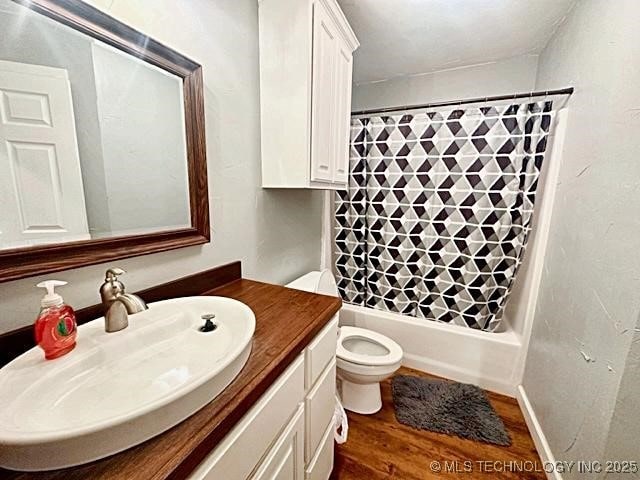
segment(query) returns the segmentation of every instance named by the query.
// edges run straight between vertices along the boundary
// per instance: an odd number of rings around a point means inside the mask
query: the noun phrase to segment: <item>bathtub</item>
[[[487,332],[429,321],[359,306],[344,304],[340,314],[340,324],[370,329],[388,336],[401,345],[404,351],[403,365],[457,381],[476,384],[482,388],[515,397],[519,380],[518,364],[522,350],[521,338],[510,328],[508,321],[502,321],[502,331],[494,332]]]

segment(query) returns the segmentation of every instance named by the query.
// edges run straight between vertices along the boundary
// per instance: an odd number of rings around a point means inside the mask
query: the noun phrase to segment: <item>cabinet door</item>
[[[305,475],[305,480],[329,480],[334,464],[334,426],[332,421],[328,426],[322,438],[321,443],[315,455],[307,467]]]
[[[338,39],[336,43],[336,80],[335,78],[336,91],[334,97],[336,103],[335,108],[335,128],[334,133],[336,137],[335,144],[336,150],[334,156],[333,182],[346,185],[348,181],[349,155],[350,129],[350,118],[352,83],[352,51],[342,39]]]
[[[312,181],[329,183],[333,181],[333,166],[336,147],[334,131],[336,127],[335,120],[335,77],[337,44],[338,40],[337,29],[324,4],[320,1],[315,1],[313,7],[313,37],[312,96],[311,169],[310,176]]]
[[[301,404],[295,415],[263,462],[258,469],[252,480],[303,480],[304,476],[303,441],[304,443],[304,421],[303,414],[304,408]]]
[[[334,358],[320,378],[317,383],[308,394],[305,400],[306,433],[305,452],[305,460],[308,464],[312,459],[317,451],[327,427],[333,420],[335,405],[336,377],[336,361]]]

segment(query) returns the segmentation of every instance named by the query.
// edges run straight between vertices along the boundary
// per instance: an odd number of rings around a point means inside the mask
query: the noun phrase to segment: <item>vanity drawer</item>
[[[279,434],[297,410],[304,397],[304,359],[301,354],[294,362],[278,379],[274,384],[249,411],[213,451],[196,469],[189,478],[193,480],[247,479],[251,473],[268,450],[274,439],[278,438]]]
[[[305,480],[328,480],[329,477],[333,469],[334,461],[334,434],[333,436],[334,426],[333,421],[331,421],[327,427],[322,438],[321,443],[315,455],[309,464],[305,472]]]
[[[309,345],[305,352],[306,373],[305,384],[307,391],[313,386],[320,375],[328,364],[335,356],[337,346],[338,326],[338,316],[336,315],[315,338]]]
[[[332,422],[335,408],[336,366],[335,357],[321,375],[317,383],[308,394],[305,400],[305,430],[306,434],[305,449],[305,461],[308,465],[320,444],[327,425]]]

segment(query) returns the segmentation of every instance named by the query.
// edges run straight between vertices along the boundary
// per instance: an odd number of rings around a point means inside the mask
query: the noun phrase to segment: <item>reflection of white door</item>
[[[4,61],[0,61],[0,249],[44,243],[88,239],[89,235],[70,86],[66,70]]]

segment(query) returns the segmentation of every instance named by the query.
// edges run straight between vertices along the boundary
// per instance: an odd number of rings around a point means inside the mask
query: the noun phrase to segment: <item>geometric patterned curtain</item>
[[[530,229],[537,185],[554,114],[551,100],[508,105],[459,108],[400,115],[388,115],[352,119],[349,190],[337,192],[335,207],[335,271],[341,296],[345,302],[425,319],[492,331],[498,327],[518,268],[522,260]]]

